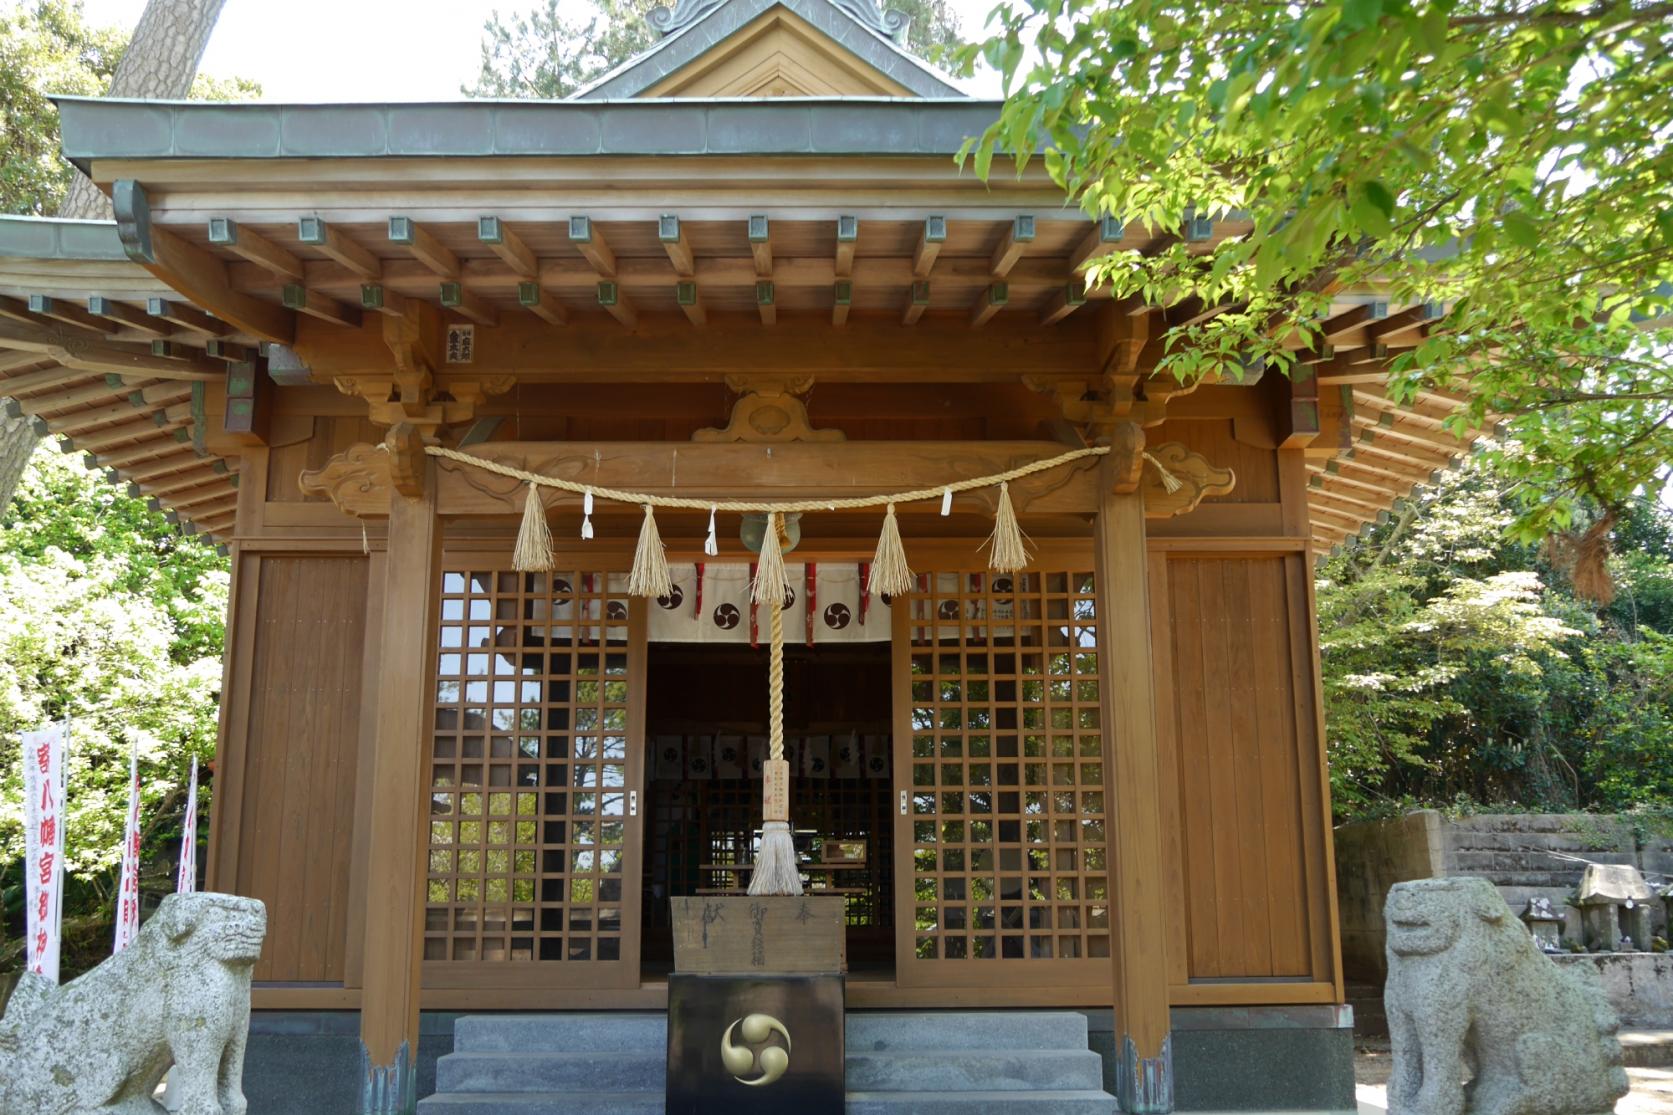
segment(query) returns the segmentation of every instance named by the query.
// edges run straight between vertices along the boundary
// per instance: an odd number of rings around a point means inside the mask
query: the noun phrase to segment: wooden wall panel
[[[241,599],[239,623],[252,625],[234,645],[249,648],[248,694],[227,724],[222,769],[228,778],[218,801],[235,819],[217,829],[222,839],[234,842],[222,850],[215,886],[265,901],[269,918],[268,941],[254,978],[265,981],[340,981],[344,976],[359,739],[368,562],[355,557],[241,557],[241,583],[255,590],[250,599]]]
[[[1304,559],[1300,554],[1201,556],[1175,555],[1153,559],[1166,568],[1152,573],[1166,587],[1155,607],[1165,611],[1170,640],[1157,643],[1161,694],[1172,703],[1158,714],[1165,755],[1171,753],[1176,769],[1177,805],[1163,814],[1178,826],[1166,839],[1170,876],[1182,879],[1184,967],[1171,963],[1175,980],[1330,979],[1328,883],[1313,865],[1325,826],[1316,785],[1319,743],[1315,720],[1297,715],[1312,702],[1312,674],[1297,672],[1311,647],[1305,584],[1294,575]]]

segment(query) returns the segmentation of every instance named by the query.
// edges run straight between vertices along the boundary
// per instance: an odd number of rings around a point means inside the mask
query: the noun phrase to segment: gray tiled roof
[[[84,170],[96,158],[266,158],[467,156],[706,155],[953,155],[968,136],[979,135],[998,115],[1000,102],[957,98],[809,98],[528,102],[506,101],[330,105],[227,104],[59,97],[63,154]]]
[[[646,51],[629,60],[572,95],[572,99],[585,100],[632,97],[685,66],[776,5],[788,9],[858,57],[920,97],[937,98],[965,96],[944,76],[884,35],[855,18],[850,12],[825,0],[727,0],[718,7],[671,34]]]

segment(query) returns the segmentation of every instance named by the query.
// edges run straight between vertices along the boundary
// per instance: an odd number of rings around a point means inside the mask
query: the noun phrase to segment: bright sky
[[[459,87],[476,79],[482,26],[493,10],[514,11],[532,6],[527,0],[228,0],[202,62],[202,71],[219,77],[241,76],[260,83],[266,101],[303,102],[460,99]],[[83,0],[86,13],[94,23],[134,26],[146,0]],[[980,32],[994,0],[951,0],[969,38]],[[976,95],[998,96],[998,76],[987,71],[967,86]]]

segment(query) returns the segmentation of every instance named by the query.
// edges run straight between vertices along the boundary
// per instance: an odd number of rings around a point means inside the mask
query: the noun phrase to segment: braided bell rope
[[[782,599],[776,599],[771,603],[769,658],[769,759],[782,760],[784,755],[784,640]]]

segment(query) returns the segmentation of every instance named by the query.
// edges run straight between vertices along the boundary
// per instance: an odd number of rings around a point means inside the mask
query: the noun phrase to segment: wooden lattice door
[[[475,563],[447,565],[443,573],[437,634],[424,956],[427,987],[637,987],[639,979],[641,821],[638,806],[643,784],[644,607],[625,592],[625,574],[589,572],[520,573]]]
[[[897,979],[902,986],[1013,988],[1044,1001],[1079,1002],[1110,987],[1110,927],[1103,741],[1100,728],[1096,600],[1090,561],[1011,575],[947,570],[919,576],[919,590],[895,608]]]

